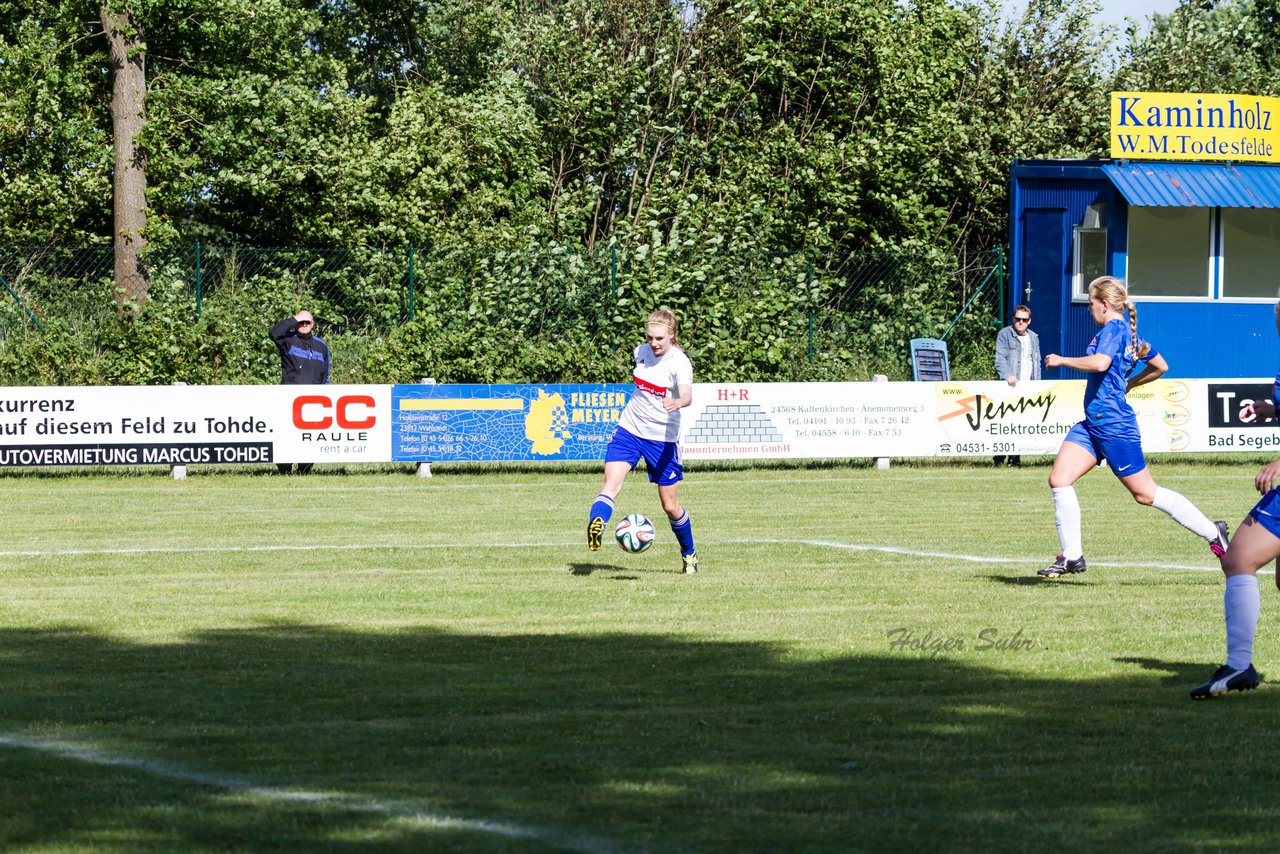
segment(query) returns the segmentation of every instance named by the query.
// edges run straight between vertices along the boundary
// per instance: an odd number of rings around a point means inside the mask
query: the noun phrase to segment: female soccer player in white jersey
[[[1207,682],[1193,689],[1189,695],[1194,699],[1215,698],[1234,690],[1250,690],[1258,686],[1261,680],[1252,662],[1253,644],[1260,613],[1260,593],[1256,574],[1261,567],[1280,557],[1280,458],[1264,466],[1255,477],[1255,487],[1263,496],[1240,524],[1222,560],[1222,567],[1226,578],[1224,596],[1224,618],[1226,630],[1226,661]],[[1276,401],[1280,399],[1280,374],[1277,374],[1273,388],[1273,400],[1256,401],[1245,407],[1242,413],[1245,419],[1268,419],[1276,417]],[[1280,334],[1280,303],[1276,305],[1276,329]],[[1280,573],[1276,574],[1276,584],[1280,587]]]
[[[678,485],[684,474],[679,448],[680,410],[692,402],[693,369],[690,360],[677,343],[677,322],[673,311],[657,310],[648,317],[645,342],[635,349],[633,376],[636,388],[624,409],[606,451],[603,487],[591,506],[587,531],[588,547],[593,551],[600,549],[603,533],[614,509],[614,501],[621,489],[626,475],[644,457],[650,481],[657,485],[662,506],[681,549],[683,573],[696,573],[698,565],[690,518],[679,501]]]
[[[1168,369],[1161,358],[1157,364],[1148,344],[1137,337],[1137,314],[1121,279],[1104,275],[1089,284],[1089,311],[1100,330],[1090,343],[1084,356],[1071,358],[1053,354],[1046,355],[1046,367],[1068,367],[1088,373],[1084,400],[1085,418],[1070,429],[1056,456],[1049,479],[1053,497],[1056,525],[1062,551],[1049,566],[1037,572],[1041,577],[1057,579],[1060,575],[1085,572],[1082,546],[1080,506],[1073,483],[1104,459],[1139,504],[1156,507],[1208,542],[1215,555],[1221,557],[1227,548],[1226,524],[1211,521],[1183,495],[1155,484],[1141,451],[1141,438],[1134,412],[1125,398],[1130,387],[1151,381]],[[1151,359],[1146,370],[1131,379],[1128,375],[1137,360]]]

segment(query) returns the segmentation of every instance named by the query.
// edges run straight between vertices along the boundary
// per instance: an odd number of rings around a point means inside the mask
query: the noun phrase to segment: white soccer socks
[[[1224,613],[1226,629],[1227,651],[1226,664],[1234,670],[1246,669],[1252,662],[1253,644],[1260,613],[1260,595],[1257,576],[1244,574],[1227,577],[1224,594]]]
[[[1169,515],[1173,520],[1207,541],[1213,540],[1217,535],[1217,527],[1192,502],[1176,491],[1157,486],[1154,499],[1153,506]]]
[[[1073,486],[1052,488],[1056,529],[1059,537],[1061,552],[1067,559],[1074,560],[1082,557],[1081,512],[1078,498]]]

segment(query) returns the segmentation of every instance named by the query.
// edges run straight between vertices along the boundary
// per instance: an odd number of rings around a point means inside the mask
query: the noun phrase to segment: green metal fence
[[[302,306],[314,312],[327,328],[355,336],[378,336],[428,316],[445,325],[540,340],[569,335],[588,340],[628,340],[649,309],[664,305],[683,313],[683,334],[704,346],[743,349],[743,340],[764,351],[783,342],[810,362],[842,353],[872,350],[923,335],[948,339],[954,349],[981,348],[1000,324],[1005,260],[1002,250],[967,254],[867,252],[832,254],[764,250],[745,252],[683,247],[609,246],[594,252],[554,244],[492,249],[399,247],[338,249],[241,247],[199,244],[148,248],[144,256],[152,301],[197,320],[219,312],[265,323]],[[0,247],[0,337],[37,334],[51,321],[71,322],[115,309],[112,247]]]

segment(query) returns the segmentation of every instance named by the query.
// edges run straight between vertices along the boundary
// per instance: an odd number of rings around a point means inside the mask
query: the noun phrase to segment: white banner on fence
[[[1055,453],[1072,425],[1083,418],[1084,381],[1038,381],[1009,386],[1005,382],[696,384],[693,404],[684,410],[682,451],[687,459],[772,458],[944,457]],[[1272,381],[1263,379],[1199,380],[1157,380],[1130,393],[1146,452],[1255,450],[1280,447],[1280,431],[1274,421],[1263,424],[1246,422],[1241,415],[1246,403],[1272,397]]]
[[[390,385],[326,385],[318,386],[0,387],[0,466],[179,465],[289,462],[378,463],[400,459],[392,445],[393,424],[420,412],[412,407],[396,410]],[[1041,381],[1010,386],[1001,382],[695,384],[693,404],[682,412],[682,448],[686,459],[946,457],[1055,453],[1072,424],[1082,418],[1083,381]],[[1272,397],[1273,381],[1265,379],[1157,380],[1130,393],[1147,452],[1187,452],[1280,450],[1280,430],[1274,421],[1259,425],[1242,417],[1248,402]],[[550,409],[535,420],[530,400],[555,402],[555,395],[503,395],[499,401],[522,428],[494,432],[483,420],[456,417],[450,440],[470,460],[545,460],[533,422],[559,423]],[[560,429],[566,442],[578,431],[572,413],[564,412]],[[402,401],[419,402],[413,387],[397,386]],[[474,389],[461,398],[475,403]]]
[[[383,462],[390,459],[390,386],[316,385],[310,386],[37,387],[0,389],[0,466],[176,465],[285,462]]]

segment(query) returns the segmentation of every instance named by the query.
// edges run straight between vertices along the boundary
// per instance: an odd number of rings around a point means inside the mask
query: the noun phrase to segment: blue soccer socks
[[[670,520],[671,529],[679,544],[682,555],[690,555],[695,553],[695,548],[690,517],[686,510],[682,512],[679,518]]]
[[[601,518],[607,525],[614,510],[614,500],[610,497],[604,494],[599,494],[596,497],[589,511],[589,519]]]

